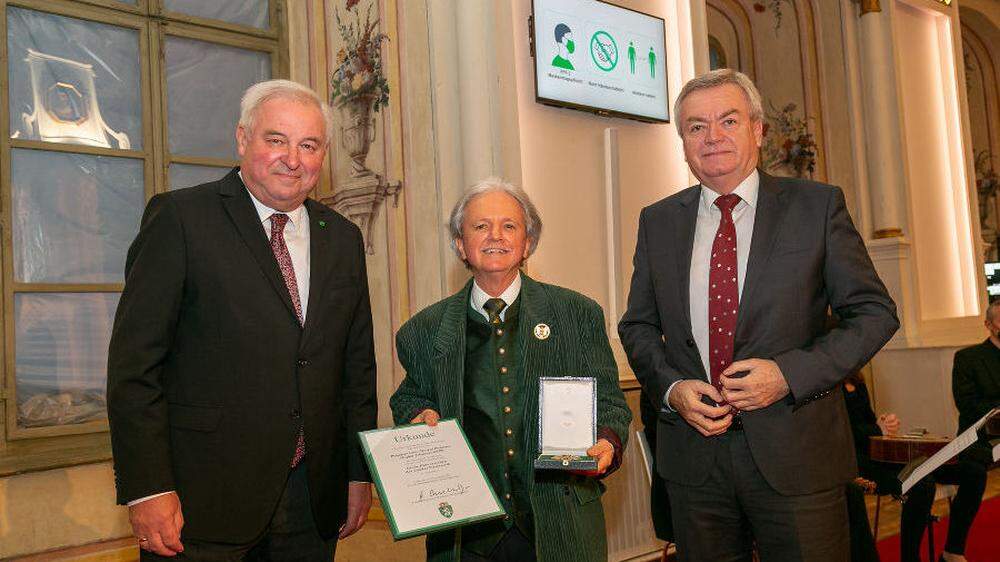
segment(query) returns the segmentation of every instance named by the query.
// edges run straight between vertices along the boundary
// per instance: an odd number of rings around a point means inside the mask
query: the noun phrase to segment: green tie
[[[491,298],[486,301],[483,306],[484,310],[488,313],[490,323],[495,324],[501,323],[500,314],[507,305],[501,298]]]

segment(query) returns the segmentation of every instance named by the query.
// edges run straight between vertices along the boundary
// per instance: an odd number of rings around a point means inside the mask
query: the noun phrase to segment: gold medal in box
[[[536,469],[574,470],[591,471],[597,469],[597,459],[587,455],[587,450],[596,443],[596,382],[594,378],[574,377],[541,377],[539,396],[539,444],[540,454],[533,464]]]

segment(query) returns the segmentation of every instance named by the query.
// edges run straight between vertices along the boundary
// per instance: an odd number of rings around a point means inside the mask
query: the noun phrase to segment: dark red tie
[[[271,217],[271,230],[270,245],[278,264],[300,325],[304,323],[295,273],[290,254],[283,236],[283,230],[289,219],[288,215],[281,213],[273,213]],[[292,469],[301,462],[305,454],[304,427],[300,427],[294,455],[291,464]]]
[[[740,197],[734,193],[718,197],[714,204],[721,210],[721,219],[712,248],[712,257],[710,263],[708,321],[709,332],[710,372],[712,384],[721,391],[721,374],[733,361],[733,344],[739,300],[739,294],[737,278],[737,240],[735,227],[732,215],[733,208],[739,203]]]

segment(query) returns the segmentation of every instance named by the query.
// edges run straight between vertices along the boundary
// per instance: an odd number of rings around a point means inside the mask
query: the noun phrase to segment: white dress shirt
[[[689,286],[690,313],[692,333],[704,367],[707,380],[711,384],[710,366],[708,354],[709,344],[708,315],[709,277],[713,243],[721,221],[721,211],[713,202],[722,195],[702,185],[699,201],[690,269]],[[759,174],[756,169],[732,191],[741,199],[732,212],[737,238],[737,264],[738,292],[742,295],[754,225],[759,189]],[[667,398],[675,383],[669,387],[664,399],[668,406]]]
[[[308,218],[308,212],[303,204],[295,209],[285,213],[290,217],[284,228],[283,234],[292,262],[299,294],[302,313],[302,321],[305,322],[309,292],[310,268],[310,228]],[[270,240],[271,232],[271,215],[279,212],[264,205],[247,189],[261,222],[266,235]],[[174,492],[166,491],[141,498],[128,502],[127,506],[131,507],[139,503]],[[242,182],[242,173],[238,172],[239,176]]]
[[[309,293],[310,269],[310,227],[307,209],[302,205],[291,211],[285,212],[272,209],[266,206],[255,198],[248,190],[268,239],[271,235],[271,215],[282,212],[290,217],[284,228],[283,236],[291,257],[301,304],[303,323],[306,317]]]
[[[474,310],[481,314],[485,318],[489,321],[489,315],[485,310],[484,305],[489,299],[493,298],[487,293],[474,281],[470,297],[470,304]],[[505,316],[507,309],[517,298],[521,289],[522,284],[520,271],[511,284],[498,296],[507,304],[500,313],[501,321],[505,321]]]

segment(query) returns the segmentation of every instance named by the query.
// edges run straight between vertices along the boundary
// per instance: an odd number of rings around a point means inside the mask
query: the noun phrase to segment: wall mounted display
[[[535,60],[536,101],[540,103],[650,122],[669,122],[667,79],[665,60],[665,24],[662,18],[618,6],[598,0],[533,0],[531,38]]]

